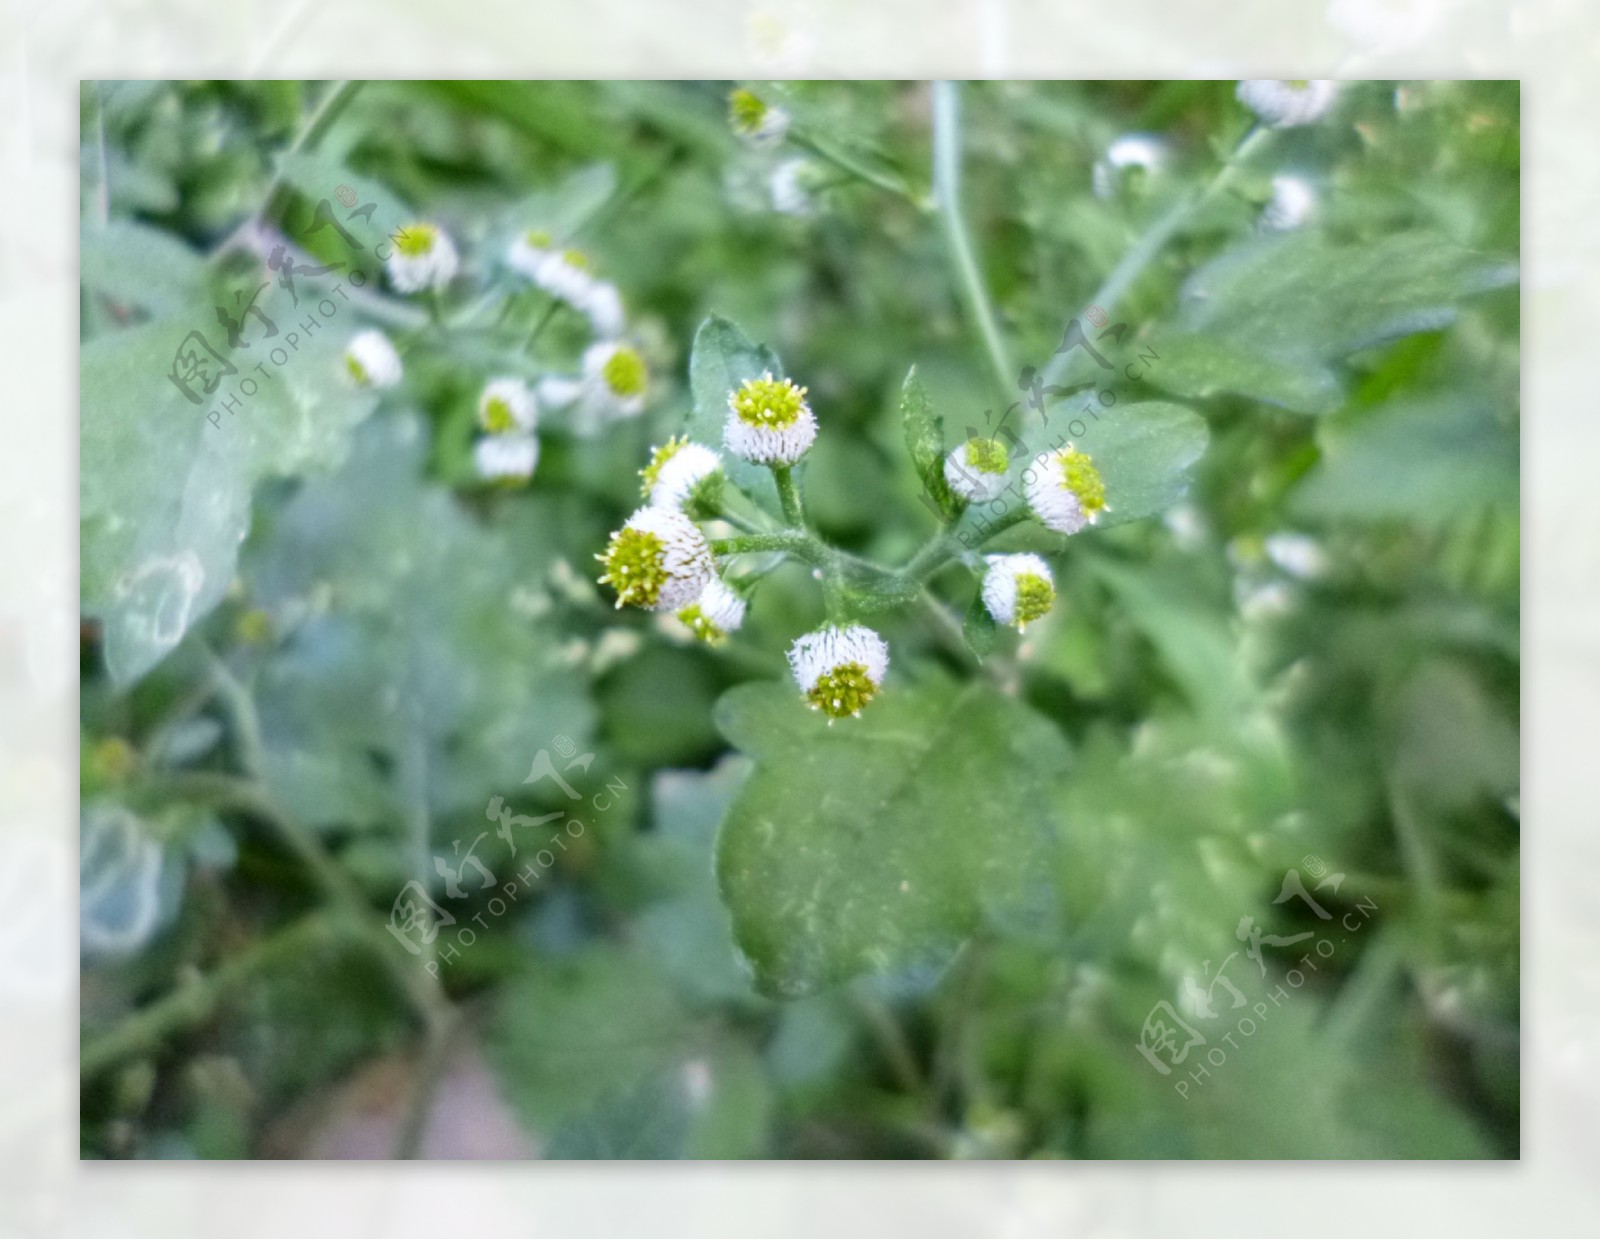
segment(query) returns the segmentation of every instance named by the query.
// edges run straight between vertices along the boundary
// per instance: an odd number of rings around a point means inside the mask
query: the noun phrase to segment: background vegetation
[[[968,84],[940,126],[926,84],[750,84],[794,122],[777,147],[742,143],[727,123],[728,83],[105,83],[83,86],[82,652],[83,1152],[90,1157],[240,1157],[338,1153],[580,1157],[1509,1157],[1518,1152],[1518,97],[1516,83],[1350,84],[1326,122],[1254,136],[1231,82]],[[823,429],[802,475],[811,515],[832,543],[888,564],[906,561],[938,528],[902,434],[902,384],[914,364],[948,445],[1024,394],[1008,367],[1049,366],[1067,322],[1096,301],[1127,327],[1116,357],[1156,356],[1080,442],[1125,477],[1119,523],[1066,540],[1015,529],[1005,541],[1050,555],[1061,599],[1052,618],[978,659],[960,634],[974,584],[958,566],[874,620],[895,651],[889,689],[861,721],[824,729],[783,681],[782,650],[824,613],[804,567],[775,566],[731,645],[711,651],[593,587],[593,554],[634,506],[645,453],[695,416],[689,352],[708,313],[722,315],[808,386]],[[213,425],[167,379],[177,341],[266,280],[272,244],[303,229],[335,187],[350,187],[389,227],[421,213],[457,238],[464,276],[435,315],[367,283],[254,398]],[[527,488],[486,487],[473,473],[474,400],[487,377],[574,371],[588,325],[505,273],[504,244],[535,224],[570,238],[620,290],[652,376],[647,412],[589,439],[549,417]],[[539,750],[564,757],[570,744],[587,827],[501,916],[474,890],[452,901],[432,862],[489,831],[475,853],[503,881],[522,867],[485,813],[492,798],[531,818],[568,807],[553,782],[523,783]],[[1311,941],[1226,966],[1260,1023],[1240,1038],[1225,989],[1208,1024],[1192,998],[1233,951],[1242,917],[1283,939],[1327,926],[1302,901],[1276,903],[1287,869],[1345,875],[1315,898],[1358,929],[1290,977]],[[384,928],[397,892],[418,878],[476,939],[432,974]],[[381,400],[339,382],[338,350],[368,324],[406,345],[406,382]],[[1168,1076],[1137,1050],[1158,1003],[1210,1037]],[[1289,170],[1317,186],[1317,214],[1291,233],[1258,230],[1273,175]],[[284,330],[332,292],[337,273],[261,294]],[[933,186],[956,171],[977,269],[969,279]],[[1106,150],[1131,131],[1161,136],[1158,168],[1111,168]],[[1058,424],[1025,406],[1011,417],[1031,444]],[[303,243],[315,263],[349,256],[328,229]],[[1174,1086],[1209,1048],[1224,1054],[1184,1095]],[[890,868],[915,899],[882,898]]]

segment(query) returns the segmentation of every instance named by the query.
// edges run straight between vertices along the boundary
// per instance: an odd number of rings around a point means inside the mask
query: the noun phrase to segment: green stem
[[[208,650],[208,661],[232,729],[238,761],[248,778],[211,777],[212,796],[222,804],[249,813],[273,825],[284,842],[304,864],[326,896],[350,917],[367,943],[427,1025],[432,1026],[447,1012],[447,1002],[432,976],[399,954],[403,949],[376,918],[362,893],[307,826],[281,809],[271,797],[262,779],[264,753],[258,717],[250,693],[220,658]]]
[[[795,144],[854,178],[905,199],[919,210],[926,212],[933,207],[927,196],[920,195],[902,180],[873,168],[816,136],[799,130],[791,130],[790,138]]]
[[[766,534],[749,534],[732,538],[711,540],[710,547],[714,556],[725,557],[754,552],[782,552],[817,566],[826,566],[831,558],[828,549],[808,534],[787,532]]]
[[[1268,139],[1273,130],[1258,126],[1248,131],[1209,182],[1177,202],[1133,245],[1108,275],[1088,303],[1109,312],[1153,259],[1202,206],[1208,203],[1230,184],[1242,166]],[[1044,370],[1044,382],[1049,385],[1057,382],[1075,355],[1070,351],[1054,356]]]
[[[280,963],[303,961],[308,953],[337,938],[337,924],[325,913],[313,913],[242,950],[199,980],[186,984],[132,1014],[114,1028],[84,1044],[80,1056],[80,1078],[86,1081],[133,1056],[155,1050],[168,1036],[205,1019],[228,993],[256,974]]]
[[[933,155],[934,195],[943,223],[947,250],[958,275],[969,310],[976,320],[1001,390],[1010,392],[1015,382],[1015,371],[1005,348],[960,209],[959,195],[960,149],[958,88],[955,82],[940,81],[933,83]]]
[[[329,92],[311,113],[301,131],[278,160],[278,170],[270,180],[263,194],[261,206],[211,252],[210,261],[216,262],[230,253],[242,243],[246,235],[261,225],[273,210],[284,189],[287,178],[283,169],[288,160],[302,151],[313,151],[365,85],[364,81],[342,80]]]
[[[790,466],[774,464],[770,466],[777,488],[784,517],[790,526],[798,530],[806,529],[806,525],[801,498]]]

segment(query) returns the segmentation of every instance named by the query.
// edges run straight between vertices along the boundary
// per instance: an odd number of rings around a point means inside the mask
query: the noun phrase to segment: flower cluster
[[[598,278],[588,257],[579,249],[557,246],[550,234],[540,230],[531,230],[520,235],[512,245],[507,256],[508,265],[551,296],[571,306],[588,317],[597,337],[610,341],[622,334],[625,320],[620,295],[614,284]]]
[[[696,637],[712,645],[723,643],[745,622],[748,589],[738,589],[716,572],[711,547],[695,520],[733,519],[755,535],[742,545],[738,539],[717,545],[716,556],[732,558],[748,550],[795,550],[824,581],[843,561],[828,551],[805,526],[803,507],[795,496],[783,503],[786,530],[766,534],[723,508],[725,492],[733,490],[720,451],[680,435],[656,447],[640,474],[645,506],[633,514],[598,557],[605,568],[599,580],[616,591],[617,603],[670,612]],[[875,630],[848,620],[831,608],[831,622],[794,640],[787,658],[796,687],[808,705],[833,720],[857,716],[882,690],[889,663],[889,646]],[[772,469],[781,494],[794,484],[789,472],[814,444],[819,428],[805,388],[768,370],[739,384],[727,393],[722,449],[731,456]],[[1108,508],[1104,480],[1090,456],[1069,444],[1033,458],[1024,474],[1029,513],[1049,529],[1071,535],[1094,523]],[[1034,553],[982,557],[979,598],[995,623],[1022,630],[1051,612],[1057,594],[1049,565]],[[997,496],[1013,465],[1004,441],[974,435],[953,449],[942,463],[946,479],[956,494],[973,503]],[[776,515],[766,513],[769,530]]]
[[[625,323],[621,297],[614,285],[595,276],[587,259],[577,250],[557,247],[546,232],[528,231],[511,245],[507,264],[556,299],[585,316],[595,339],[583,352],[578,375],[548,374],[534,388],[518,377],[494,378],[481,390],[476,419],[482,433],[472,452],[478,476],[496,484],[518,484],[531,478],[540,456],[537,428],[541,408],[568,409],[568,428],[580,436],[594,435],[614,422],[638,416],[646,407],[649,371],[640,350],[622,339]],[[391,237],[392,250],[385,263],[389,284],[397,293],[437,296],[445,292],[460,270],[460,256],[450,236],[437,223],[416,220],[396,230]],[[357,386],[381,391],[401,382],[403,367],[399,351],[384,332],[371,328],[354,335],[342,353],[346,378]]]
[[[475,445],[474,458],[479,474],[487,480],[507,484],[524,482],[531,477],[538,460],[539,444],[535,433],[538,416],[538,401],[524,382],[516,378],[500,378],[490,382],[479,397],[476,420],[484,434]]]

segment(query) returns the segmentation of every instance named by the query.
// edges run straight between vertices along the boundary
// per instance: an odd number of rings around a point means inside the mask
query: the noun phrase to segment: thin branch
[[[959,180],[961,156],[957,83],[939,80],[933,84],[933,155],[934,195],[943,222],[947,251],[958,276],[965,299],[979,329],[1001,390],[1009,391],[1015,382],[1015,372],[1000,333],[960,209]]]

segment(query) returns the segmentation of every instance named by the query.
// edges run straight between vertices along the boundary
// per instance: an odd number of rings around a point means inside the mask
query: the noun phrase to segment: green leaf
[[[1157,338],[1161,361],[1150,361],[1142,377],[1174,394],[1199,397],[1227,391],[1304,413],[1326,414],[1342,404],[1331,364],[1358,350],[1421,331],[1441,329],[1454,321],[1465,298],[1516,282],[1517,265],[1468,250],[1433,234],[1414,232],[1351,245],[1336,244],[1311,231],[1255,238],[1201,268],[1186,282],[1175,330]]]
[[[1068,763],[1068,747],[1053,727],[1014,700],[981,683],[959,692],[944,683],[913,689],[893,684],[861,716],[830,728],[788,688],[770,684],[741,685],[724,696],[717,709],[719,727],[757,765],[722,824],[717,847],[717,874],[739,944],[763,993],[792,998],[861,974],[944,967],[970,934],[987,921],[1019,923],[1038,916],[1049,891],[1039,882],[1048,865],[1055,825],[1046,789]]]
[[[943,419],[933,414],[931,403],[925,386],[913,366],[908,372],[901,389],[900,406],[905,442],[914,467],[927,492],[947,520],[957,514],[960,507],[944,476],[943,465],[945,453]]]
[[[213,310],[196,305],[189,313],[95,339],[82,347],[80,378],[80,497],[82,608],[103,621],[106,665],[117,683],[131,683],[157,664],[222,597],[232,579],[239,545],[250,528],[252,491],[261,478],[336,466],[345,451],[349,430],[373,409],[375,399],[342,383],[339,355],[354,326],[329,325],[304,337],[283,365],[270,365],[266,340],[223,355],[235,371],[197,405],[189,402],[170,378],[176,351],[195,330],[219,344]],[[257,387],[253,397],[242,394],[247,378]]]
[[[1325,425],[1321,429],[1322,457],[1291,496],[1295,512],[1323,518],[1410,518],[1430,525],[1495,504],[1516,512],[1519,496],[1519,444],[1516,424],[1500,418],[1477,395],[1449,395],[1425,399],[1400,399],[1363,414],[1349,425]]]
[[[1222,394],[1234,394],[1301,413],[1322,415],[1340,408],[1344,398],[1339,379],[1329,367],[1316,363],[1284,361],[1218,335],[1158,333],[1153,343],[1140,345],[1140,359],[1149,358],[1141,377],[1162,390],[1183,397],[1206,399]]]
[[[983,601],[980,590],[975,595],[963,619],[963,635],[968,646],[980,660],[991,653],[998,639],[998,626]]]
[[[82,285],[121,305],[142,307],[156,315],[174,314],[202,304],[208,289],[208,270],[201,256],[170,233],[131,220],[115,219],[102,226],[85,220],[80,231],[80,268]],[[210,323],[196,322],[196,326],[204,328]]]
[[[614,166],[609,163],[600,163],[577,169],[553,188],[538,190],[521,201],[508,215],[509,229],[515,236],[534,228],[546,231],[559,243],[572,240],[617,192],[617,178]]]
[[[1158,514],[1187,495],[1193,467],[1205,451],[1210,435],[1205,421],[1191,410],[1176,404],[1155,401],[1115,407],[1093,422],[1076,446],[1090,454],[1104,481],[1109,508],[1095,527],[1101,529]]]
[[[546,1158],[742,1158],[765,1154],[771,1107],[771,1087],[753,1052],[712,1025],[695,1021],[677,1000],[652,962],[620,949],[599,946],[559,961],[536,960],[501,993],[489,1031],[489,1055],[530,1132],[543,1141]]]
[[[838,583],[841,601],[848,616],[863,617],[907,605],[916,601],[921,594],[922,585],[898,572],[880,569],[868,564],[846,561],[838,568]]]
[[[713,863],[717,829],[748,772],[748,761],[729,754],[711,772],[669,770],[657,773],[652,783],[650,800],[655,810],[654,829],[640,838],[636,852],[654,895],[638,918],[641,939],[680,992],[709,1000],[755,1002],[748,977],[735,950],[728,915],[718,899]]]
[[[559,643],[544,619],[552,600],[541,588],[554,558],[556,513],[530,496],[504,525],[484,529],[447,490],[423,480],[428,443],[420,419],[398,413],[364,427],[341,474],[308,483],[275,515],[267,534],[251,549],[246,572],[255,604],[269,614],[274,632],[292,635],[263,669],[257,687],[268,783],[279,802],[309,824],[396,828],[420,811],[438,818],[463,812],[480,821],[489,797],[516,791],[539,750],[561,734],[582,743],[594,720],[581,675],[561,662]]]
[[[695,335],[690,360],[690,383],[694,406],[685,429],[691,439],[716,449],[721,448],[730,395],[744,382],[769,372],[776,378],[784,375],[780,360],[767,346],[755,346],[736,325],[713,313],[701,325]],[[781,511],[775,482],[767,469],[724,452],[724,468],[730,479],[749,497],[775,515]]]

